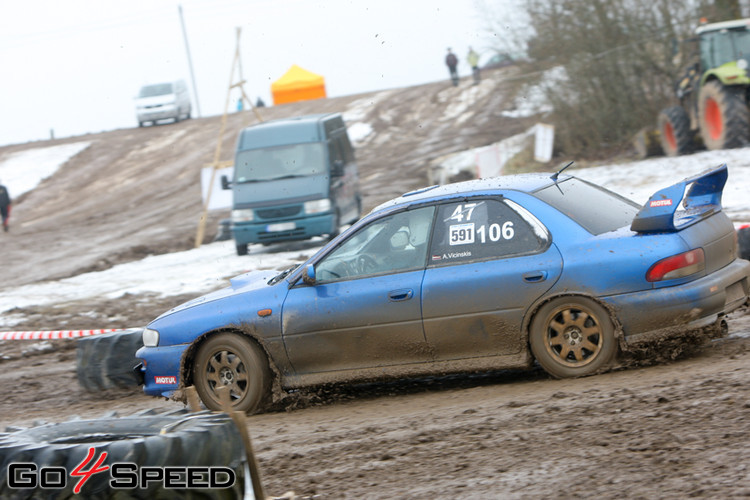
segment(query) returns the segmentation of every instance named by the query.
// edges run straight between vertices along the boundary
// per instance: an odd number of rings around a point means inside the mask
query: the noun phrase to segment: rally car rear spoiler
[[[683,180],[673,185],[656,192],[640,210],[631,224],[631,230],[642,233],[659,232],[675,232],[691,225],[721,210],[721,197],[728,175],[727,164]],[[679,206],[681,201],[683,209],[678,211]]]

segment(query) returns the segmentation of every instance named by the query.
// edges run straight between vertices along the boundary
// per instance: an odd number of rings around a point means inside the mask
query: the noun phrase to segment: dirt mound
[[[192,248],[201,211],[200,170],[214,160],[222,117],[209,117],[153,127],[120,130],[53,141],[45,141],[0,148],[0,161],[17,151],[79,141],[89,142],[90,146],[78,154],[36,188],[15,201],[11,233],[2,237],[4,286],[13,286],[100,270],[150,254],[159,254]],[[364,193],[364,208],[368,210],[386,200],[427,183],[427,167],[431,160],[444,154],[493,143],[527,128],[529,120],[504,118],[500,112],[513,107],[513,99],[508,99],[504,77],[512,68],[488,73],[480,86],[471,86],[467,81],[458,89],[445,82],[259,109],[264,120],[312,113],[343,112],[349,125],[364,123],[372,130],[355,146]],[[252,111],[229,115],[220,159],[230,159],[240,128],[258,121]],[[220,219],[228,216],[228,211],[211,212],[205,241],[211,241]]]

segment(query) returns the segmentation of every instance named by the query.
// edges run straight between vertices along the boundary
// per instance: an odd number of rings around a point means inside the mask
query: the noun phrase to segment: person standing
[[[3,231],[7,232],[9,228],[8,224],[8,220],[10,215],[11,204],[11,200],[6,187],[0,183],[0,215],[2,218]]]
[[[457,68],[458,60],[454,53],[453,53],[449,47],[447,50],[448,52],[445,58],[445,62],[448,67],[453,85],[456,86],[458,85],[458,77]]]
[[[472,70],[472,73],[474,84],[478,84],[480,81],[480,71],[478,66],[479,60],[479,54],[470,47],[469,46],[469,51],[467,55],[467,61],[470,66]]]

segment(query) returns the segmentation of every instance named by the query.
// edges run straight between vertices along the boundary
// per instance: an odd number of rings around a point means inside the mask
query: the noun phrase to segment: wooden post
[[[231,90],[236,87],[240,88],[243,98],[247,98],[243,86],[245,82],[242,77],[240,49],[240,43],[241,27],[236,27],[236,48],[232,65],[228,89],[217,143],[213,160],[210,166],[212,170],[209,185],[208,193],[204,202],[198,226],[195,243],[195,248],[201,247],[205,233],[205,225],[207,220],[209,207],[217,170],[233,163],[230,161],[220,162],[223,138],[226,130],[229,107],[231,96]],[[248,100],[249,104],[259,121],[264,121],[254,105]],[[239,68],[239,79],[238,83],[233,83],[236,67]]]
[[[244,412],[236,411],[232,411],[230,388],[226,386],[221,386],[216,389],[222,406],[222,410],[232,418],[239,431],[245,447],[246,455],[246,459],[248,463],[254,495],[256,500],[265,500],[266,498],[260,475],[260,470],[254,452],[247,425],[246,417]]]

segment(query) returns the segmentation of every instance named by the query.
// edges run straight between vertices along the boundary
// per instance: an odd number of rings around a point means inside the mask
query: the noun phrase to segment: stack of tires
[[[91,420],[75,420],[0,433],[0,498],[90,498],[212,498],[225,499],[242,498],[247,478],[246,455],[239,429],[228,415],[205,412],[191,414],[181,411],[157,415],[151,411],[128,417],[114,417]],[[121,466],[142,484],[135,486],[112,482]],[[220,487],[212,488],[204,485],[212,467],[222,474]],[[180,484],[186,482],[188,469],[196,474],[194,480],[200,487],[187,488]],[[172,482],[157,479],[160,469],[164,475],[168,472],[164,468],[172,469]],[[144,469],[149,480],[141,483]],[[82,482],[83,475],[96,470]],[[74,490],[81,485],[78,494]]]

